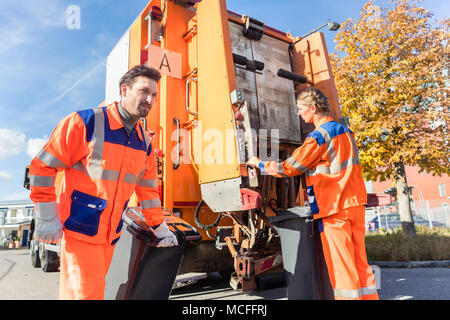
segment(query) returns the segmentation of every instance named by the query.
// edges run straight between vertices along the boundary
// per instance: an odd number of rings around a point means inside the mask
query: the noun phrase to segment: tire
[[[44,272],[53,272],[58,271],[60,262],[59,257],[57,253],[49,250],[44,249],[41,255],[40,254],[41,260],[41,267]]]
[[[39,249],[39,244],[37,241],[33,240],[31,240],[30,243],[30,251],[31,263],[34,268],[38,268],[41,267],[41,263]]]

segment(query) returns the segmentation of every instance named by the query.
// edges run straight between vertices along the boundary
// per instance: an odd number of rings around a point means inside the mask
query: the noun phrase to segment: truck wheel
[[[37,240],[31,240],[30,243],[30,251],[31,263],[34,268],[38,268],[41,267],[41,261],[39,255],[39,244],[35,241]]]
[[[53,272],[58,271],[59,266],[60,262],[59,257],[57,253],[49,250],[43,249],[43,251],[41,255],[41,267],[44,272]]]

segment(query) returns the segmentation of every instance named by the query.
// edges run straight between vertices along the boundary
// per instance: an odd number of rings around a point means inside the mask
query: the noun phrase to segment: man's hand
[[[159,240],[157,247],[164,247],[177,246],[178,244],[177,238],[175,234],[169,229],[166,222],[164,221],[163,223],[153,230],[153,231],[155,235]]]
[[[247,162],[246,165],[254,167],[258,167],[260,160],[258,157],[254,157],[255,156],[251,157]]]
[[[33,234],[33,239],[41,241],[50,243],[54,243],[58,241],[62,236],[63,226],[61,222],[58,217],[57,208],[56,203],[52,202],[48,202],[46,203],[37,203],[35,207],[36,213],[36,217],[35,228]]]

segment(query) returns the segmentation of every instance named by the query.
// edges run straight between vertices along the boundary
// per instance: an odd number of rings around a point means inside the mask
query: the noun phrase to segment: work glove
[[[153,231],[155,235],[159,240],[157,247],[164,247],[177,246],[178,244],[177,238],[175,234],[169,229],[166,222],[164,220],[164,222],[157,227],[157,228],[153,229]]]
[[[35,229],[34,228],[33,238],[41,241],[53,243],[58,241],[62,237],[63,227],[61,222],[58,217],[57,206],[56,202],[48,202],[44,203],[37,203],[35,207],[36,212]]]
[[[249,166],[250,166],[258,168],[260,161],[260,159],[256,157],[252,156],[254,157],[252,157],[245,163]]]

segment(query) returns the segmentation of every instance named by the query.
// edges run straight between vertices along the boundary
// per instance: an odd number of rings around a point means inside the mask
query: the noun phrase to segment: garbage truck
[[[263,278],[283,272],[283,259],[279,234],[269,219],[288,209],[308,210],[305,182],[301,177],[279,178],[262,175],[257,169],[244,165],[250,156],[257,155],[263,160],[283,160],[306,139],[313,126],[304,122],[297,114],[295,95],[307,87],[317,87],[329,98],[332,118],[343,123],[324,36],[322,32],[315,32],[304,38],[270,27],[249,13],[237,14],[227,9],[226,0],[151,0],[119,40],[107,58],[106,75],[106,89],[103,106],[120,100],[119,78],[134,65],[144,64],[158,69],[162,75],[158,88],[158,99],[146,118],[141,120],[144,128],[149,132],[157,159],[161,203],[163,207],[199,230],[203,240],[188,245],[177,274],[197,272],[217,272],[230,277],[230,285],[248,291],[257,290]],[[128,207],[140,207],[137,198],[133,195]]]

